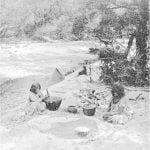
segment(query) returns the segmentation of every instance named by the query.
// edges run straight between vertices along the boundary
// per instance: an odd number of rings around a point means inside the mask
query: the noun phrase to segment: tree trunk
[[[131,47],[133,43],[134,37],[135,39],[136,30],[134,30],[134,32],[130,35],[127,48],[125,54],[126,59],[128,55]]]
[[[148,35],[148,31],[147,27],[149,18],[149,0],[140,0],[139,10],[140,16],[140,18],[137,30],[136,37],[136,44],[137,56],[139,60],[137,62],[140,68],[143,69],[144,69],[147,63],[147,47]]]

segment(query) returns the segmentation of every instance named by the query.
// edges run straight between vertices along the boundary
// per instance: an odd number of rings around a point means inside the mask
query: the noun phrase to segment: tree
[[[109,2],[115,6],[110,8],[113,9],[115,9],[126,8],[128,12],[130,12],[129,18],[131,16],[132,19],[128,21],[130,22],[128,23],[135,25],[137,29],[131,35],[129,39],[127,51],[127,54],[129,51],[131,46],[132,46],[133,39],[135,36],[136,40],[136,49],[137,53],[136,54],[138,58],[138,60],[137,62],[141,70],[142,68],[142,70],[146,67],[147,59],[147,50],[148,44],[147,46],[148,38],[148,30],[149,12],[149,0],[134,0],[130,1],[130,3],[125,1],[123,2],[120,1],[120,2],[115,1],[111,2]]]
[[[148,56],[147,55],[148,43],[147,45],[148,39],[148,31],[149,11],[149,0],[133,0],[129,2],[125,1],[124,2],[112,1],[114,2],[108,1],[110,2],[106,9],[108,9],[108,6],[110,10],[122,9],[126,9],[126,15],[124,19],[123,16],[119,16],[119,21],[117,21],[117,25],[123,29],[126,25],[133,25],[136,27],[129,38],[129,40],[126,53],[125,52],[126,59],[132,45],[134,37],[136,40],[136,56],[132,61],[127,63],[129,66],[129,70],[126,65],[123,64],[123,66],[121,69],[121,70],[125,69],[125,72],[122,73],[120,74],[121,76],[125,73],[128,77],[128,78],[124,80],[129,81],[129,77],[130,78],[132,82],[131,83],[135,85],[142,86],[146,85],[148,84],[148,80],[147,59]],[[117,70],[117,60],[113,66],[115,69],[113,70]],[[115,77],[115,81],[116,79],[119,81],[119,77],[118,72]],[[106,74],[104,71],[104,74],[109,76],[109,72],[112,70],[109,70]],[[113,74],[111,72],[110,78],[114,77],[113,76]],[[115,61],[115,60],[114,56],[111,61]],[[119,66],[121,66],[121,62],[119,62]],[[129,71],[126,73],[126,70]],[[122,77],[120,78],[122,81]],[[106,24],[106,23],[107,22],[103,23]],[[112,67],[111,68],[108,69],[112,69]],[[131,70],[131,73],[128,73],[130,72]],[[132,19],[129,18],[131,17]],[[123,20],[126,19],[125,21]],[[106,64],[107,66],[107,61]],[[133,82],[134,80],[134,84]]]
[[[149,13],[149,0],[140,0],[139,5],[139,12],[140,18],[137,28],[136,37],[136,41],[137,55],[139,59],[138,61],[137,61],[141,69],[144,69],[146,65],[147,61],[147,49],[148,33],[148,29]]]

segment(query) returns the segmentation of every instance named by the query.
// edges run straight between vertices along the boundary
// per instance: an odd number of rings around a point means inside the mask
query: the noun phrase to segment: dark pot
[[[96,110],[96,106],[95,105],[87,104],[83,106],[83,113],[87,116],[94,116]]]
[[[58,110],[59,106],[60,107],[62,100],[61,98],[57,97],[52,97],[49,99],[51,100],[46,102],[46,106],[48,110],[54,111]]]

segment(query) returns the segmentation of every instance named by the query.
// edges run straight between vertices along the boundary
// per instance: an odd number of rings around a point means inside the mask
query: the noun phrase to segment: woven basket
[[[69,106],[67,110],[68,112],[73,113],[77,113],[77,109],[76,106]]]
[[[54,111],[58,110],[61,104],[62,100],[60,97],[50,97],[50,100],[46,102],[46,106],[48,110]]]
[[[94,116],[95,115],[96,107],[95,105],[91,104],[87,104],[83,106],[83,113],[87,116]]]

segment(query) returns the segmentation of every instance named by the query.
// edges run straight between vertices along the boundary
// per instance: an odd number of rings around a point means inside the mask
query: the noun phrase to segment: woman
[[[49,96],[46,95],[46,96],[43,95],[40,90],[41,90],[41,85],[37,82],[36,82],[32,84],[30,89],[29,100],[28,98],[29,102],[27,110],[27,114],[32,115],[36,113],[40,114],[45,111],[46,107],[46,106],[44,102]]]
[[[131,108],[124,97],[125,94],[124,89],[121,85],[116,84],[112,86],[112,91],[111,91],[113,98],[112,96],[112,101],[111,101],[108,109],[106,113],[104,114],[103,118],[104,120],[112,123],[123,124],[125,123],[132,117],[133,113],[133,112]]]

